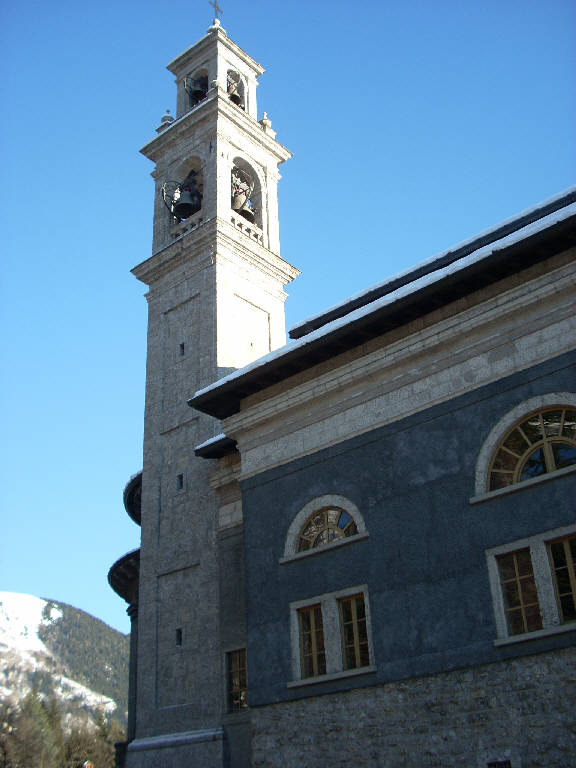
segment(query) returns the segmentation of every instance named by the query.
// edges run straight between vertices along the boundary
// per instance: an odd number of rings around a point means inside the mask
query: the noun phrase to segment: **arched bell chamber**
[[[179,220],[186,219],[200,211],[202,204],[202,195],[199,190],[196,183],[196,171],[192,171],[183,182],[167,181],[162,185],[162,191],[163,201],[174,217]]]
[[[254,222],[255,218],[255,213],[252,202],[250,198],[254,189],[254,180],[250,174],[246,171],[237,167],[233,167],[231,176],[232,192],[231,207],[250,222]]]

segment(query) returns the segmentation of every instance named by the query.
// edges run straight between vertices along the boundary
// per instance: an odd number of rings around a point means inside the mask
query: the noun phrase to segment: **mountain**
[[[126,720],[128,681],[129,638],[89,614],[66,604],[22,594],[0,592],[0,700],[18,702],[34,687],[43,699],[55,698],[69,728],[86,721],[94,722],[104,714],[108,718],[113,718],[124,725]]]

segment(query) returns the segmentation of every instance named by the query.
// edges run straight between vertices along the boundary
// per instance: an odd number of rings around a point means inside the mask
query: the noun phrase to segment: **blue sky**
[[[122,490],[129,477],[141,467],[146,327],[144,288],[128,271],[151,254],[152,164],[137,152],[153,135],[164,111],[175,107],[175,86],[164,65],[203,35],[213,19],[207,0],[161,4],[150,0],[94,3],[3,0],[0,13],[2,179],[0,206],[3,252],[1,283],[2,393],[0,589],[56,599],[81,608],[128,632],[124,603],[107,587],[106,571],[117,558],[138,545],[139,531],[122,509]],[[576,5],[570,0],[488,0],[478,3],[450,0],[270,3],[224,0],[222,23],[229,36],[266,68],[258,91],[259,113],[266,109],[281,140],[295,155],[281,170],[280,215],[283,256],[304,273],[288,289],[287,326],[337,302],[571,186],[576,178],[576,98],[574,93]]]

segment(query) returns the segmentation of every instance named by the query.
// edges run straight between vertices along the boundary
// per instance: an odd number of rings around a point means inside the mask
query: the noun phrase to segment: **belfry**
[[[194,392],[285,343],[284,288],[299,272],[280,257],[277,190],[279,165],[292,155],[277,141],[266,113],[258,122],[256,88],[263,68],[229,38],[217,18],[204,37],[167,65],[176,78],[176,116],[164,115],[155,136],[141,152],[155,163],[153,255],[133,269],[134,275],[148,286],[148,340],[143,471],[129,482],[125,494],[126,509],[142,528],[141,549],[120,559],[109,575],[113,587],[131,603],[132,637],[131,702],[126,766],[164,765],[224,765],[248,765],[249,720],[241,715],[226,725],[229,704],[226,677],[245,669],[241,513],[233,460],[224,476],[215,479],[211,466],[194,455],[194,448],[219,434],[219,421],[191,410],[186,401]]]
[[[572,725],[576,619],[576,311],[576,188],[569,189],[291,328],[289,345],[284,343],[284,286],[299,273],[280,257],[277,196],[278,166],[291,155],[276,139],[266,112],[258,121],[255,86],[263,68],[229,39],[217,20],[203,38],[168,65],[177,82],[177,115],[167,113],[143,153],[155,163],[154,253],[132,271],[146,286],[149,311],[143,471],[130,480],[123,495],[127,512],[141,527],[141,548],[116,561],[109,582],[128,603],[132,623],[128,734],[117,755],[119,768],[291,768],[295,766],[536,768],[542,765],[573,766],[576,743]]]

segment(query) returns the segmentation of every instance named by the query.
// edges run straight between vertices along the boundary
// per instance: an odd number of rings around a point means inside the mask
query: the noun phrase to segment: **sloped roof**
[[[369,290],[296,327],[298,338],[281,348],[195,393],[187,403],[198,410],[221,419],[238,412],[242,399],[267,387],[428,313],[444,305],[528,267],[576,244],[576,187],[533,208],[481,235]]]

